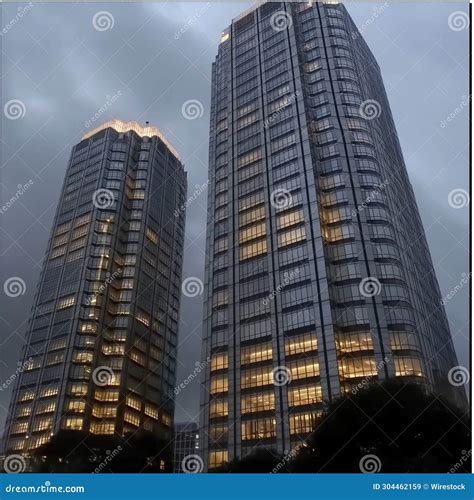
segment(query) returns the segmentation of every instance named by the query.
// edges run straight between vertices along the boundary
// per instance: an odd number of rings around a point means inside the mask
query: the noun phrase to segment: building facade
[[[174,427],[174,464],[173,471],[176,473],[183,473],[196,472],[193,467],[197,467],[197,471],[202,470],[202,462],[196,457],[199,457],[199,425],[194,422],[187,422],[185,423],[176,423]]]
[[[155,127],[113,120],[88,133],[73,147],[38,286],[22,359],[23,371],[16,381],[5,432],[5,449],[10,452],[27,454],[47,441],[60,430],[78,430],[95,434],[123,435],[141,428],[150,431],[165,439],[172,439],[177,337],[184,235],[184,207],[187,183],[184,168],[173,148]]]
[[[464,394],[447,383],[446,374],[458,364],[424,231],[406,169],[378,64],[342,3],[268,2],[241,15],[224,31],[212,71],[208,221],[203,344],[203,359],[212,358],[202,383],[201,412],[201,446],[207,471],[262,446],[283,454],[309,434],[323,403],[357,388],[362,382],[397,377],[420,383],[463,404]]]

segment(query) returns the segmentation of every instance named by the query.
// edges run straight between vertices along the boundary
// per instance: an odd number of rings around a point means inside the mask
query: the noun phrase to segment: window
[[[215,450],[209,452],[209,456],[208,465],[209,468],[216,468],[224,464],[228,461],[228,451],[226,450]]]
[[[377,369],[375,365],[375,361],[373,357],[365,356],[360,357],[344,358],[339,361],[339,367],[340,373],[342,378],[347,378],[368,377],[377,376]]]
[[[315,358],[303,358],[289,363],[287,365],[291,372],[291,380],[297,380],[312,377],[319,376],[320,372],[319,367],[319,361]]]
[[[240,261],[245,260],[263,254],[267,252],[267,244],[266,239],[258,242],[247,244],[240,247]]]
[[[257,368],[242,370],[241,379],[241,388],[243,389],[252,387],[256,387],[268,385],[273,385],[273,376],[271,367],[260,367]]]
[[[223,417],[228,415],[228,403],[227,399],[213,399],[210,401],[209,412],[209,416],[210,418],[219,417]]]
[[[424,377],[420,359],[415,357],[410,357],[406,356],[402,357],[396,356],[394,357],[395,367],[395,376],[411,376]]]
[[[282,247],[287,246],[306,239],[305,230],[304,226],[298,228],[292,229],[279,234],[278,235],[278,247]]]
[[[314,430],[316,421],[318,416],[318,412],[304,412],[306,413],[291,414],[289,417],[290,435],[310,433]]]
[[[317,339],[315,333],[307,333],[299,335],[285,338],[285,355],[287,356],[302,353],[309,352],[317,350]]]
[[[271,438],[276,436],[276,418],[263,418],[262,419],[258,419],[243,421],[241,425],[242,440],[251,440],[266,439]]]
[[[228,380],[227,376],[213,376],[212,378],[211,376],[210,387],[210,393],[212,394],[226,392],[228,391]]]
[[[341,333],[336,336],[336,345],[340,353],[348,353],[369,350],[373,350],[373,343],[371,334],[368,330],[367,332],[359,332]]]
[[[228,368],[228,354],[226,353],[217,353],[212,355],[211,360],[211,371],[213,371]]]
[[[310,404],[318,403],[322,402],[322,391],[320,385],[304,385],[306,386],[292,387],[288,389],[288,398],[289,406],[298,406]]]
[[[254,345],[241,348],[241,364],[248,364],[255,363],[272,359],[272,346],[271,342],[267,342],[260,344]]]
[[[59,310],[67,308],[73,306],[75,302],[75,296],[68,296],[70,297],[66,297],[59,300],[57,308]]]
[[[296,211],[287,212],[277,216],[277,229],[282,229],[287,227],[292,226],[301,222],[304,221],[304,215],[302,210],[294,210]]]
[[[264,392],[253,394],[248,394],[242,395],[241,400],[241,412],[242,414],[274,410],[275,408],[275,396],[273,391]]]
[[[64,422],[63,427],[64,429],[77,430],[82,430],[83,426],[83,418],[73,417],[71,418],[66,418]]]
[[[239,243],[241,244],[247,242],[247,241],[256,239],[262,236],[266,235],[266,226],[265,222],[260,222],[250,226],[246,227],[245,229],[241,229],[239,233]]]

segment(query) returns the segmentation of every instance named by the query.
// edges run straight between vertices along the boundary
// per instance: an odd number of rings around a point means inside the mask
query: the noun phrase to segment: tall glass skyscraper
[[[61,429],[79,430],[96,434],[122,435],[140,428],[150,431],[165,439],[172,437],[178,320],[184,233],[184,208],[187,184],[185,171],[176,152],[155,127],[113,120],[90,132],[73,148],[48,246],[26,339],[22,361],[23,371],[17,380],[6,427],[5,451],[27,454],[47,441]]]
[[[269,2],[243,13],[223,32],[212,74],[208,221],[205,296],[204,359],[211,358],[203,381],[201,404],[201,440],[206,469],[210,470],[263,446],[280,453],[289,450],[313,429],[314,421],[324,402],[357,389],[370,381],[396,377],[419,382],[462,403],[465,395],[447,382],[447,372],[458,364],[424,232],[408,176],[378,64],[344,6],[333,3],[291,3]]]

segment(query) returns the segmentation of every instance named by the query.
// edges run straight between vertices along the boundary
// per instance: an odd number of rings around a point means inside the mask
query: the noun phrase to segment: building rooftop
[[[151,137],[155,136],[159,137],[177,159],[180,160],[180,157],[176,150],[157,127],[151,126],[147,124],[143,126],[135,121],[123,121],[118,119],[114,119],[106,122],[85,134],[82,138],[82,140],[89,138],[101,131],[108,128],[112,128],[120,133],[125,133],[129,131],[133,131],[141,137]]]

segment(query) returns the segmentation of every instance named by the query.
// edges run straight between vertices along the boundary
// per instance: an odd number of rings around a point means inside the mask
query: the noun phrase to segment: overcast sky
[[[117,96],[96,123],[112,118],[147,121],[159,128],[180,153],[188,173],[189,193],[208,180],[207,165],[211,64],[215,56],[220,32],[251,3],[89,4],[3,4],[2,41],[2,206],[29,180],[31,185],[8,209],[1,212],[1,284],[13,276],[25,280],[25,294],[9,298],[0,289],[2,327],[0,377],[2,383],[15,372],[47,242],[72,145],[87,131],[86,124],[105,104],[108,96]],[[468,30],[464,27],[467,4],[440,3],[380,4],[350,2],[348,8],[380,64],[412,184],[416,194],[443,296],[449,294],[468,271],[468,210],[463,192],[450,203],[452,190],[468,190]],[[193,369],[201,354],[202,296],[182,300],[177,382],[184,380]],[[194,200],[187,212],[184,277],[203,277],[207,193]],[[447,310],[460,365],[469,366],[468,290],[466,285],[447,302]],[[199,386],[198,379],[177,397],[176,420],[196,420],[199,407]],[[183,103],[196,99],[202,106],[202,116],[190,121],[182,113]],[[0,390],[1,431],[12,388]]]

